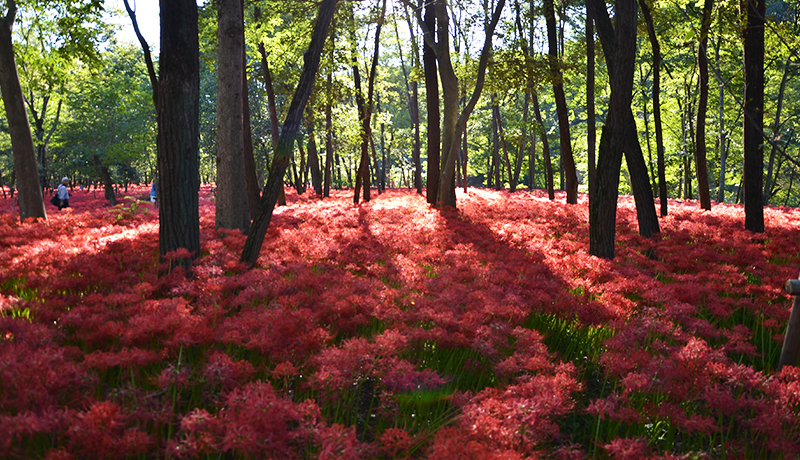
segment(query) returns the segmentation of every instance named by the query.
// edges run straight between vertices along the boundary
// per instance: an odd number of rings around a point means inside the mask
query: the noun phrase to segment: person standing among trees
[[[69,181],[68,177],[63,177],[60,184],[57,189],[57,198],[59,199],[59,203],[57,206],[59,210],[70,207],[69,204],[69,198],[70,194],[67,188]]]

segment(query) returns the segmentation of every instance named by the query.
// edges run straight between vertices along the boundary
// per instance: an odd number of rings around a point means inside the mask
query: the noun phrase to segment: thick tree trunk
[[[423,45],[423,65],[426,93],[427,119],[427,172],[426,197],[429,204],[435,205],[436,203],[439,186],[440,173],[441,135],[439,101],[439,90],[436,52],[432,47],[432,43],[435,44],[436,16],[433,1],[425,2],[424,22],[425,26]]]
[[[446,6],[442,0],[437,6],[437,21],[439,25],[439,42],[437,46],[437,61],[439,62],[443,88],[445,113],[442,146],[444,153],[442,160],[442,169],[437,201],[445,206],[456,208],[455,185],[455,171],[456,161],[460,148],[460,140],[467,122],[481,95],[485,81],[485,72],[488,65],[489,57],[492,47],[492,38],[505,4],[505,0],[499,0],[485,30],[485,41],[479,57],[476,75],[476,82],[472,94],[459,115],[458,112],[458,82],[451,64],[447,36],[447,25],[448,19]],[[454,124],[452,118],[453,113],[457,115]]]
[[[632,128],[624,130],[626,136],[624,152],[630,176],[636,207],[639,232],[642,236],[649,237],[660,231],[658,220],[654,205],[654,200],[646,165],[637,134],[635,119],[628,103],[627,111],[621,114],[619,120]],[[618,38],[615,37],[615,32],[604,3],[597,0],[587,0],[593,1],[592,8],[598,33],[600,37],[610,74],[615,75],[615,68],[617,59]],[[611,80],[613,90],[614,79]],[[599,183],[594,189],[599,189]]]
[[[158,84],[158,128],[157,140],[159,206],[159,246],[161,255],[183,248],[189,251],[189,257],[177,261],[188,267],[190,260],[200,255],[199,215],[198,201],[199,185],[199,161],[198,150],[199,128],[199,53],[197,4],[194,0],[160,0],[161,29],[160,36],[160,72]]]
[[[243,83],[244,24],[241,0],[218,0],[218,58],[217,113],[217,169],[215,213],[216,228],[247,230],[250,221],[247,199],[247,190],[244,164]]]
[[[337,0],[322,0],[309,47],[304,56],[304,67],[284,122],[278,147],[275,154],[266,187],[261,199],[258,212],[254,218],[240,259],[251,267],[256,264],[273,212],[282,184],[282,179],[291,157],[294,140],[300,125],[305,107],[313,89],[314,81],[319,65],[325,39],[336,8]]]
[[[633,81],[636,45],[637,11],[636,0],[616,0],[615,40],[613,53],[605,52],[615,57],[611,75],[611,95],[607,120],[602,132],[598,157],[596,188],[590,208],[590,254],[609,259],[614,259],[614,251],[617,201],[620,169],[623,152],[629,145],[630,131],[635,131],[635,124],[629,123],[628,117],[632,101]]]
[[[11,2],[6,18],[0,18],[0,88],[5,109],[11,141],[18,194],[20,217],[21,221],[27,218],[47,218],[39,177],[33,140],[17,71],[12,40],[12,29],[16,12],[16,5]]]
[[[747,22],[744,32],[744,62],[745,74],[743,142],[744,160],[743,170],[744,185],[745,229],[759,233],[764,233],[763,196],[762,192],[763,182],[763,139],[764,75],[764,32],[765,0],[744,0],[742,6],[746,11]]]
[[[114,185],[109,172],[108,166],[101,161],[97,154],[92,155],[92,160],[104,185],[104,197],[113,206],[117,205],[116,195],[114,189]]]
[[[711,210],[710,193],[708,175],[706,145],[706,117],[708,101],[708,59],[707,54],[708,32],[710,27],[713,4],[713,0],[705,0],[704,4],[698,54],[699,84],[699,97],[696,126],[695,157],[698,186],[698,192],[701,208],[707,210]]]
[[[545,164],[546,185],[548,192],[548,196],[550,200],[555,200],[554,187],[554,175],[550,153],[549,142],[547,136],[547,132],[544,127],[537,93],[534,91],[533,96],[534,112],[536,120],[539,126],[539,131],[543,146],[543,156]]]
[[[549,54],[548,58],[558,117],[559,125],[561,156],[565,175],[565,187],[567,194],[567,204],[577,204],[578,182],[576,168],[571,143],[568,112],[563,86],[563,77],[559,65],[559,58],[555,14],[553,0],[544,0],[544,13],[548,32]]]

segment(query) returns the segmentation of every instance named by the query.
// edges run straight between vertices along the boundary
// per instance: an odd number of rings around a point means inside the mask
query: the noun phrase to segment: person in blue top
[[[151,188],[150,195],[151,202],[155,203],[154,204],[156,209],[158,209],[158,208],[157,186],[156,181],[153,181]]]
[[[56,206],[57,206],[59,210],[70,207],[69,202],[69,198],[70,194],[67,188],[69,181],[68,177],[63,177],[61,183],[58,187],[56,196],[57,195],[59,202]]]

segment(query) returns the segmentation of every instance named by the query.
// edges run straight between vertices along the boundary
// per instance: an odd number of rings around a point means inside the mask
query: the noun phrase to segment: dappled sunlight
[[[158,261],[158,214],[136,188],[114,208],[90,193],[76,196],[71,212],[52,212],[47,222],[18,223],[11,213],[0,214],[0,381],[0,447],[20,457],[45,450],[51,455],[110,457],[118,449],[150,455],[257,455],[268,451],[313,458],[328,448],[377,459],[396,451],[442,459],[448,451],[477,457],[598,456],[600,452],[703,456],[707,452],[790,457],[799,453],[800,374],[792,367],[773,373],[790,305],[781,287],[800,267],[800,212],[787,208],[766,208],[767,232],[762,236],[743,231],[741,206],[723,204],[702,212],[696,202],[670,201],[670,216],[661,220],[662,233],[652,240],[639,237],[632,197],[619,199],[617,258],[611,262],[588,255],[588,217],[585,194],[577,206],[566,205],[562,192],[551,202],[543,191],[514,193],[477,189],[459,193],[459,210],[435,208],[410,190],[391,190],[354,206],[351,190],[333,191],[329,200],[287,190],[287,206],[277,208],[256,267],[249,271],[238,259],[247,236],[239,231],[215,230],[213,197],[208,186],[200,191],[201,253],[188,273]]]

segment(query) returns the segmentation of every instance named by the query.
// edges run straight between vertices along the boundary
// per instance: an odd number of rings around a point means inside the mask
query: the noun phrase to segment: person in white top
[[[69,197],[70,195],[66,185],[69,183],[69,179],[67,177],[63,177],[61,183],[58,187],[57,192],[57,196],[60,201],[58,205],[59,210],[70,207],[69,202]]]

